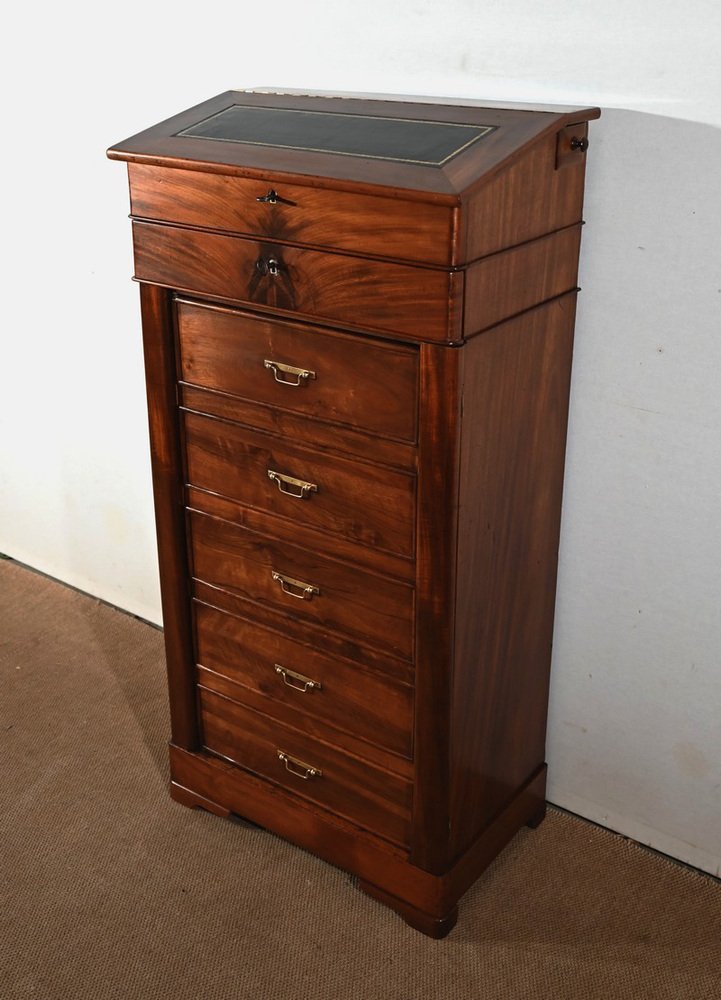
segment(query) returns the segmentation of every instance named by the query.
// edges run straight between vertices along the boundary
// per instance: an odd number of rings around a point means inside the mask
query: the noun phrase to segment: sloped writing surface
[[[416,119],[394,119],[388,117],[239,105],[233,105],[176,133],[180,136],[299,150],[323,152],[439,167],[495,130],[494,126],[463,124]]]

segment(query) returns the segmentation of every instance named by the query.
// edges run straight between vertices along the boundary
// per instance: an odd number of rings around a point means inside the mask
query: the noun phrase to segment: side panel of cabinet
[[[568,406],[576,296],[573,292],[489,330],[466,345],[460,465],[454,665],[450,703],[450,847],[453,857],[466,850],[530,780],[541,772],[545,754],[545,738]]]
[[[489,181],[483,182],[468,196],[462,223],[461,243],[464,260],[471,261],[539,237],[547,233],[580,223],[582,219],[585,171],[585,152],[577,151],[569,169],[556,169],[557,132],[526,150],[511,166],[499,172]],[[584,135],[587,127],[584,123],[579,130],[579,135]]]
[[[140,291],[152,470],[163,618],[173,743],[191,751],[199,746],[199,740],[195,694],[195,683],[182,486],[183,481],[180,436],[175,392],[176,378],[175,339],[171,293],[151,285],[142,285]]]

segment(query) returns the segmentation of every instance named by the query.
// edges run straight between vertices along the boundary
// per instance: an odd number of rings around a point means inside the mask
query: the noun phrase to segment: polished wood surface
[[[334,248],[363,255],[444,265],[453,264],[454,207],[348,193],[305,185],[278,183],[275,202],[258,201],[274,189],[270,181],[177,169],[165,169],[130,163],[129,170],[132,215],[141,220],[155,220],[252,236],[275,242],[297,244],[318,248]]]
[[[306,524],[328,534],[325,547],[333,550],[334,536],[341,535],[356,543],[409,557],[413,557],[415,516],[415,478],[409,475],[346,459],[321,455],[283,439],[251,431],[235,424],[188,412],[183,419],[187,480],[189,484],[236,500],[245,506],[268,512],[288,522],[291,530],[299,518]]]
[[[415,582],[415,560],[406,556],[401,556],[382,550],[359,544],[340,535],[332,535],[305,522],[302,531],[304,545],[315,551],[325,552],[342,561],[411,584]],[[189,486],[185,490],[186,503],[189,508],[247,528],[257,533],[283,541],[288,539],[289,520],[262,510],[249,507],[223,496]]]
[[[370,668],[411,685],[415,679],[415,670],[413,662],[406,658],[375,646],[364,636],[348,636],[341,632],[333,632],[311,620],[304,620],[298,616],[290,617],[282,609],[263,603],[249,603],[241,596],[194,578],[190,585],[191,597],[211,606],[242,618],[250,618],[260,626],[273,630],[321,651],[328,655],[341,657],[361,666]]]
[[[229,420],[250,428],[263,431],[292,440],[299,440],[319,452],[354,456],[368,463],[405,471],[415,471],[417,464],[417,451],[414,444],[391,440],[360,428],[320,420],[228,394],[179,383],[177,387],[178,402],[183,409]],[[352,389],[347,397],[349,411],[354,405]],[[385,411],[382,407],[377,421],[383,422]]]
[[[294,795],[316,802],[396,843],[406,844],[409,836],[412,783],[355,757],[338,748],[308,736],[305,732],[277,722],[232,700],[205,689],[201,684],[198,689],[203,744],[210,750],[287,789]],[[286,755],[288,760],[280,759],[279,753]]]
[[[462,276],[458,273],[305,249],[291,245],[264,243],[229,235],[135,221],[133,225],[136,277],[141,281],[194,293],[206,293],[250,305],[258,304],[299,316],[354,327],[361,325],[370,331],[413,336],[421,329],[427,339],[445,342],[459,338],[460,316],[456,311]],[[278,274],[260,273],[257,263],[277,260]],[[363,312],[359,314],[359,297],[363,302]]]
[[[250,691],[263,697],[253,703],[267,714],[300,728],[312,717],[327,725],[319,733],[326,732],[329,725],[409,758],[412,754],[413,688],[375,670],[341,658],[328,656],[320,649],[305,645],[280,632],[261,627],[254,621],[235,617],[196,601],[195,606],[196,653],[203,685],[243,702]],[[220,686],[219,677],[231,682]],[[324,737],[332,743],[341,737]]]
[[[236,812],[357,875],[360,887],[432,938],[450,933],[462,895],[522,825],[537,826],[546,810],[544,749],[567,415],[588,128],[598,109],[534,109],[438,105],[228,92],[112,148],[110,156],[129,161],[136,272],[141,288],[172,721],[171,790],[177,801],[224,816]],[[372,129],[368,115],[492,128],[438,167],[177,134],[237,103],[298,111],[347,111],[347,128]]]
[[[408,659],[412,659],[414,594],[412,588],[399,582],[369,573],[354,566],[323,557],[290,541],[276,541],[220,519],[193,511],[188,513],[193,576],[216,587],[229,590],[246,601],[264,604],[293,617],[319,624],[325,629],[363,638],[374,645]],[[297,585],[273,578],[275,574],[315,587],[318,593],[301,597]]]
[[[557,134],[552,134],[533,146],[507,169],[491,178],[483,177],[467,196],[467,203],[461,217],[461,259],[470,262],[509,247],[513,247],[551,232],[581,223],[585,172],[585,154],[575,153],[569,164],[575,169],[561,173],[556,170]]]
[[[472,341],[465,350],[464,395],[465,404],[460,453],[458,542],[456,559],[455,668],[452,679],[450,717],[450,856],[458,856],[478,835],[525,781],[543,764],[568,401],[576,296],[573,292],[499,326]]]
[[[577,288],[578,260],[581,236],[581,225],[575,225],[489,256],[468,267],[466,274],[466,289],[464,319],[465,334],[468,338],[540,303]]]
[[[454,668],[452,638],[455,579],[454,551],[458,528],[457,524],[459,457],[458,440],[462,406],[462,372],[465,354],[462,350],[423,345],[421,352],[421,431],[419,449],[416,585],[416,714],[415,721],[416,779],[411,860],[425,870],[439,874],[446,869],[449,825],[449,803],[447,791],[450,778],[449,741],[451,679]]]
[[[418,349],[371,338],[362,339],[298,323],[179,300],[178,304],[179,378],[190,385],[218,391],[271,407],[271,415],[287,411],[397,440],[415,442],[417,434]],[[298,386],[276,380],[273,370],[264,366],[267,359],[313,372],[313,376]]]

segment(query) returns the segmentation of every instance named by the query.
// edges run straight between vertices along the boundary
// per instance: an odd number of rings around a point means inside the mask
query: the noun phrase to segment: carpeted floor
[[[600,998],[604,1000],[718,1000],[721,995],[721,886],[589,824],[553,810],[538,832],[523,831],[464,899],[457,929],[442,943],[426,939],[357,890],[351,877],[260,830],[176,805],[168,797],[165,744],[168,730],[161,632],[6,560],[0,564],[0,998],[42,1000],[232,1000],[462,1000]]]

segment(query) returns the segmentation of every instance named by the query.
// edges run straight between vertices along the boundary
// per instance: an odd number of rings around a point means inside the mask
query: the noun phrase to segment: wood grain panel
[[[255,241],[233,236],[134,221],[133,226],[136,278],[186,292],[204,293],[251,304],[258,304],[309,318],[429,341],[454,341],[460,337],[459,318],[453,304],[460,292],[461,276],[456,273]],[[258,271],[258,261],[278,260],[278,275]]]
[[[469,262],[498,251],[534,239],[551,231],[564,228],[581,222],[584,188],[584,156],[578,157],[580,169],[556,170],[557,130],[529,148],[489,179],[484,178],[466,196],[461,213],[462,227],[461,242],[463,246],[462,259]]]
[[[415,563],[412,559],[357,544],[338,535],[333,535],[315,529],[305,523],[302,530],[304,546],[314,551],[324,552],[340,560],[381,575],[390,577],[413,584],[415,580]],[[288,537],[288,521],[272,514],[242,505],[236,501],[193,487],[185,487],[186,506],[193,509],[237,524],[257,533],[282,540]]]
[[[189,484],[233,499],[291,521],[299,531],[306,525],[337,535],[341,535],[356,543],[410,557],[414,549],[415,507],[415,477],[346,459],[323,456],[281,439],[250,431],[228,422],[192,413],[183,413],[186,476]],[[303,495],[303,488],[278,478],[282,475],[314,486]],[[332,547],[333,539],[329,538],[325,545]],[[275,481],[269,478],[269,472],[276,476]]]
[[[177,392],[179,405],[189,410],[231,420],[251,429],[257,429],[290,439],[324,453],[350,455],[369,463],[406,471],[414,471],[417,465],[417,453],[414,444],[384,438],[356,429],[286,412],[278,408],[245,400],[225,393],[179,384]]]
[[[487,257],[470,266],[467,270],[464,326],[465,336],[469,338],[477,333],[548,299],[577,288],[578,260],[582,226],[577,225]]]
[[[412,659],[414,595],[412,588],[395,581],[371,574],[354,566],[334,561],[291,543],[270,539],[216,518],[190,511],[193,576],[214,586],[230,590],[247,600],[267,605],[302,621],[313,621],[327,629],[361,637],[381,648]],[[317,587],[320,593],[308,599],[301,599],[283,592],[280,582],[272,578],[274,572]]]
[[[418,382],[418,350],[413,347],[329,332],[305,324],[178,300],[179,376],[186,383],[233,395],[280,410],[411,442],[416,440]],[[315,375],[297,386],[276,381],[273,370],[265,367],[266,359],[310,371]]]
[[[200,684],[244,702],[243,691],[260,695],[264,713],[312,734],[313,730],[308,728],[315,720],[324,723],[314,732],[331,743],[340,737],[328,735],[328,726],[347,733],[366,741],[407,757],[412,753],[413,692],[411,687],[394,681],[387,676],[325,653],[258,625],[195,602],[196,655],[201,668]],[[284,676],[277,671],[277,665],[313,681],[316,687],[308,687],[292,675]],[[217,674],[233,683],[218,689],[213,679]]]
[[[204,745],[210,750],[285,788],[294,794],[317,803],[398,844],[406,845],[409,833],[412,784],[398,776],[379,769],[365,761],[358,760],[336,747],[323,743],[226,698],[199,687],[199,703]],[[306,780],[293,772],[304,772],[304,765],[311,765],[320,773]],[[295,759],[289,762],[290,770],[278,756],[278,750]]]
[[[163,221],[254,236],[261,239],[348,251],[367,255],[449,266],[452,262],[453,207],[428,203],[344,192],[274,180],[272,174],[264,180],[135,164],[128,164],[132,214],[138,218]],[[275,190],[280,199],[275,203],[259,202],[271,190]]]
[[[461,447],[455,658],[451,712],[451,836],[454,855],[466,849],[530,775],[543,764],[569,388],[576,294],[569,294],[499,326],[466,345],[463,429]]]
[[[265,604],[253,603],[236,594],[196,579],[191,581],[190,587],[192,596],[203,603],[285,635],[312,648],[321,649],[326,655],[342,657],[355,663],[361,667],[374,670],[410,685],[415,683],[415,671],[413,663],[386,650],[377,649],[362,638],[332,632],[313,621],[296,618],[291,621],[284,612]]]

